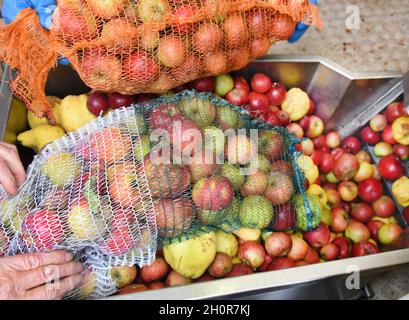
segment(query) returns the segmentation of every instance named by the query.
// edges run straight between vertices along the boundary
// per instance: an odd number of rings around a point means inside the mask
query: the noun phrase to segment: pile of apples
[[[267,75],[258,73],[252,76],[249,82],[244,78],[225,75],[200,79],[176,89],[178,91],[186,88],[204,92],[212,92],[222,97],[231,103],[246,109],[255,117],[278,126],[284,126],[297,137],[305,139],[298,146],[305,156],[309,157],[318,169],[319,174],[311,181],[306,181],[307,193],[318,197],[323,213],[319,227],[309,232],[270,232],[264,231],[249,238],[246,234],[217,232],[217,252],[214,260],[204,275],[195,280],[184,277],[171,270],[159,250],[155,264],[140,269],[139,276],[121,290],[121,294],[181,285],[266,271],[276,270],[341,259],[379,253],[383,249],[395,244],[399,239],[403,231],[394,217],[397,210],[394,200],[387,195],[382,179],[393,181],[400,178],[405,177],[402,162],[408,159],[406,136],[402,133],[409,118],[401,102],[390,104],[383,115],[376,115],[360,133],[360,137],[350,136],[342,140],[337,132],[325,132],[324,121],[314,114],[315,103],[299,89],[293,89],[288,102],[289,91],[281,84],[273,81]],[[375,145],[374,152],[376,156],[381,158],[378,165],[374,162],[364,143]],[[409,221],[409,211],[406,207],[406,217]],[[152,277],[146,277],[147,271]],[[394,136],[402,143],[395,141]]]
[[[136,3],[122,0],[101,1],[97,0],[72,0],[60,2],[55,17],[56,25],[53,31],[67,52],[78,43],[87,41],[96,45],[79,51],[72,56],[70,60],[85,82],[92,88],[105,91],[134,92],[150,92],[163,93],[172,88],[188,81],[209,75],[215,75],[242,68],[252,60],[265,55],[273,42],[288,39],[295,30],[296,22],[287,15],[279,14],[272,9],[255,8],[245,12],[233,12],[220,6],[236,6],[224,1],[222,5],[216,0],[189,1],[171,0],[141,0]]]

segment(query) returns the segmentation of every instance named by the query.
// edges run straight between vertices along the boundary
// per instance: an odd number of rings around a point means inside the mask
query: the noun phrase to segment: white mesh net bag
[[[68,294],[66,298],[103,297],[114,293],[117,289],[109,274],[111,266],[138,265],[142,267],[153,262],[158,248],[166,244],[215,229],[230,231],[243,227],[276,230],[302,229],[309,230],[317,226],[320,220],[319,207],[305,193],[304,177],[298,167],[295,144],[300,141],[281,128],[276,128],[249,117],[245,111],[209,94],[188,91],[172,96],[166,96],[150,102],[113,111],[108,116],[94,120],[82,128],[46,146],[37,156],[29,167],[27,179],[16,197],[8,198],[4,191],[0,192],[0,256],[63,249],[70,251],[83,265],[88,279],[83,287]],[[261,189],[253,182],[259,179],[269,183]]]

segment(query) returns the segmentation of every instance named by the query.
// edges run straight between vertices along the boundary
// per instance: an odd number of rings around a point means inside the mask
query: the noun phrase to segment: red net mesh
[[[44,91],[48,71],[56,64],[57,55],[66,56],[86,84],[94,89],[125,94],[134,94],[142,92],[161,93],[200,77],[211,76],[243,68],[252,60],[265,55],[271,45],[278,41],[289,39],[298,21],[321,27],[317,7],[304,0],[113,0],[109,1],[93,0],[60,0],[53,16],[50,32],[42,29],[35,12],[31,9],[24,9],[11,25],[0,29],[0,58],[20,72],[13,84],[13,91],[27,103],[28,107],[38,115],[52,117]]]

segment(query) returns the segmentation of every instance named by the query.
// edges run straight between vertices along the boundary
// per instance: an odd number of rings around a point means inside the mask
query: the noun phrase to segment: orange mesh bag
[[[94,0],[59,0],[53,16],[50,31],[43,30],[33,9],[23,9],[13,23],[0,29],[0,58],[20,72],[12,85],[14,93],[25,101],[28,107],[39,116],[47,116],[52,122],[51,108],[44,92],[45,84],[49,70],[56,65],[58,55],[67,57],[84,82],[91,88],[108,92],[119,92],[123,94],[134,94],[142,92],[163,93],[175,87],[201,77],[216,75],[242,68],[252,60],[264,55],[275,42],[288,39],[295,30],[296,23],[300,21],[310,25],[322,27],[317,7],[304,0],[112,0],[108,1]]]

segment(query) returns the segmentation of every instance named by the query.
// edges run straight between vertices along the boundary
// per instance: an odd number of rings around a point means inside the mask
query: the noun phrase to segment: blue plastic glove
[[[45,29],[49,29],[51,25],[51,17],[54,12],[56,8],[56,0],[4,0],[2,11],[2,15],[3,19],[6,24],[10,24],[16,17],[20,11],[27,8],[31,8],[36,10],[38,14],[41,24]],[[65,58],[60,57],[58,60],[59,64],[67,65],[71,63]]]
[[[299,22],[296,27],[296,29],[293,34],[288,40],[289,43],[293,43],[299,40],[304,34],[307,30],[308,30],[309,26],[303,23]],[[309,0],[309,2],[317,6],[318,0]]]

